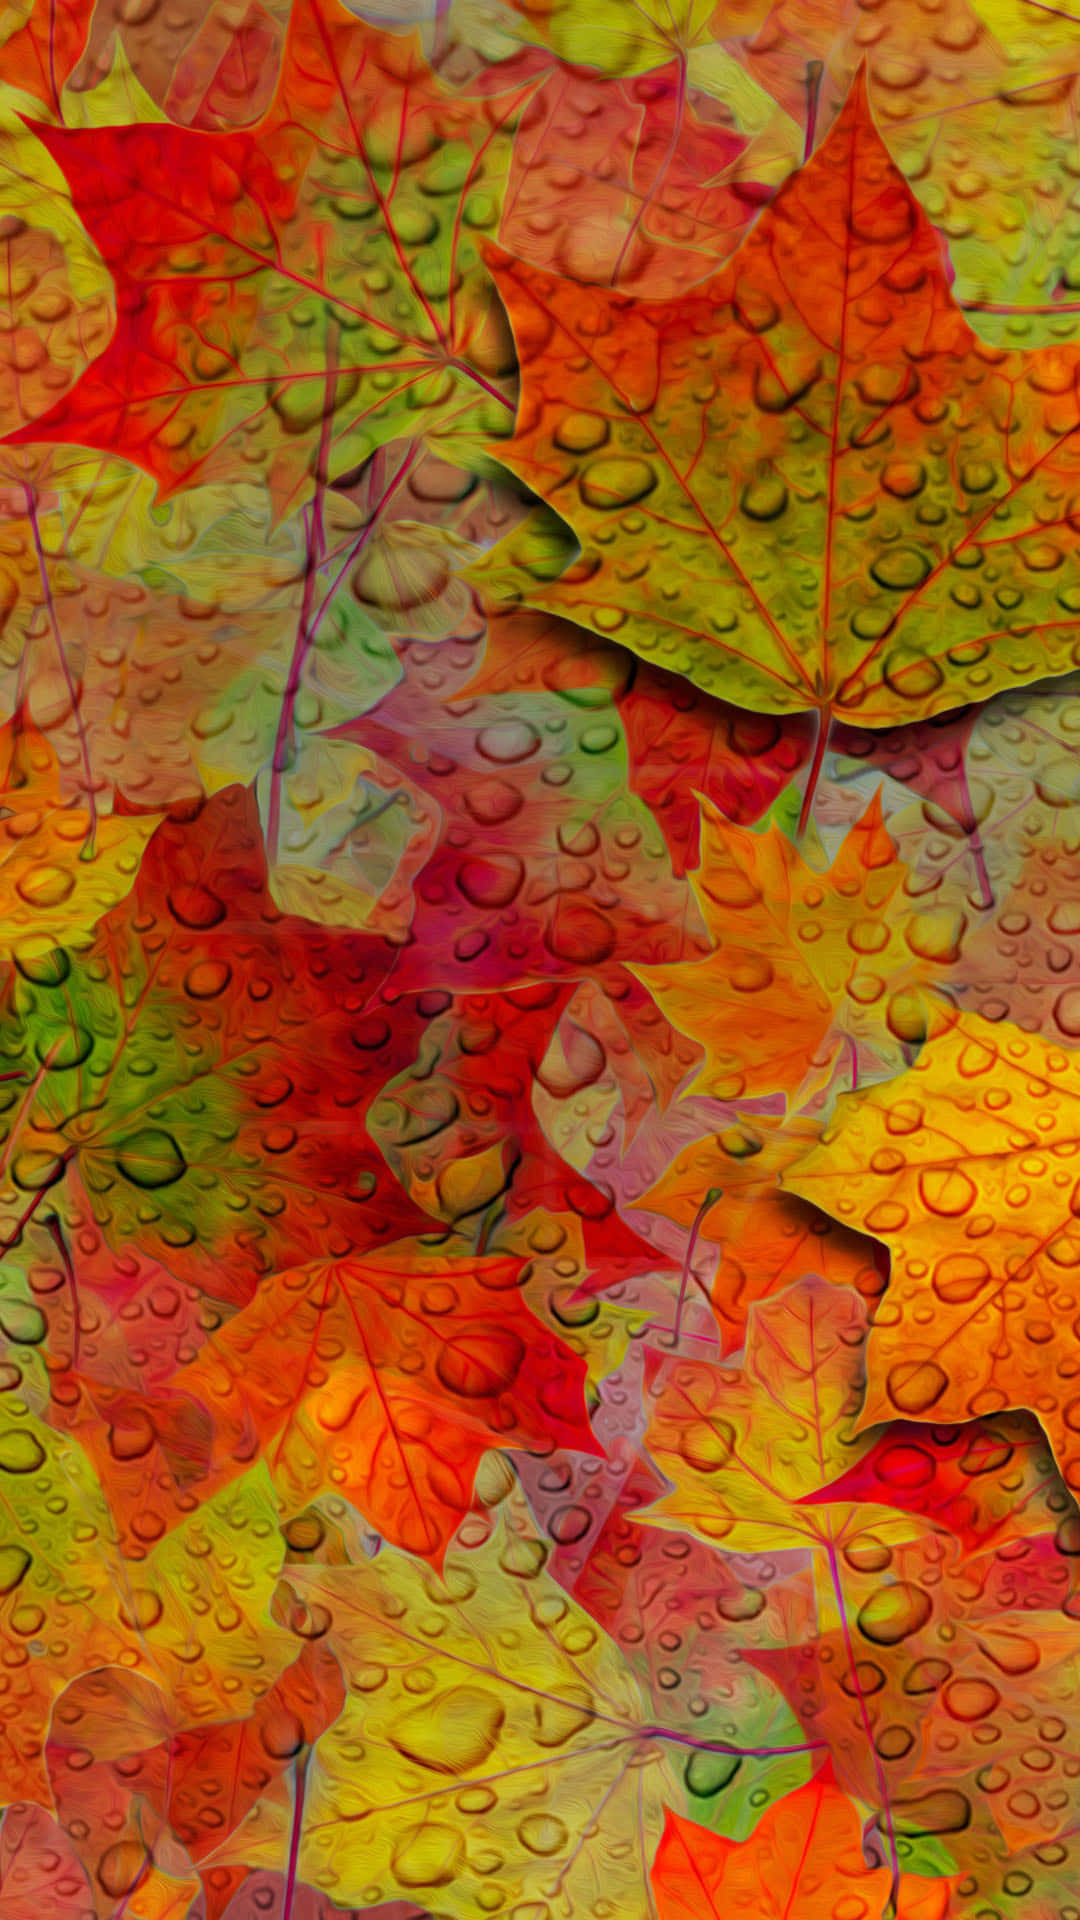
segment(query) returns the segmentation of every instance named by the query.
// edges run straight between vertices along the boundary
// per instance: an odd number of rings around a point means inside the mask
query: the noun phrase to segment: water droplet
[[[21,1546],[10,1543],[0,1544],[0,1596],[7,1596],[15,1590],[24,1578],[32,1562],[32,1555]]]
[[[1080,1037],[1080,988],[1073,987],[1065,990],[1056,997],[1053,1009],[1053,1017],[1060,1031],[1070,1038]]]
[[[207,959],[194,964],[185,975],[184,987],[190,997],[201,1000],[215,998],[227,988],[232,977],[232,968],[224,961]]]
[[[789,497],[786,485],[778,474],[766,472],[759,475],[743,489],[739,503],[742,512],[750,519],[757,522],[769,522],[778,518],[785,512]]]
[[[551,1814],[533,1813],[523,1819],[517,1829],[517,1836],[527,1851],[542,1857],[547,1857],[559,1853],[566,1845],[568,1838],[567,1828],[559,1818]]]
[[[647,461],[634,457],[608,456],[591,462],[579,479],[579,489],[586,505],[599,510],[623,508],[648,496],[657,485],[657,474]]]
[[[30,868],[17,879],[15,890],[26,903],[39,911],[59,907],[71,896],[75,887],[75,877],[73,873],[63,868],[43,863]]]
[[[465,1861],[465,1839],[463,1833],[440,1822],[428,1820],[405,1831],[392,1854],[391,1869],[400,1886],[410,1889],[449,1886],[457,1877]]]
[[[195,884],[190,886],[180,886],[171,891],[168,896],[169,909],[178,923],[198,931],[206,931],[219,924],[226,918],[227,909],[223,901],[205,886]]]
[[[948,1376],[936,1362],[907,1360],[899,1363],[890,1370],[887,1379],[887,1392],[892,1402],[901,1413],[920,1415],[924,1413],[939,1400],[949,1384]]]
[[[864,1637],[876,1645],[895,1646],[925,1625],[931,1614],[931,1602],[921,1588],[908,1583],[899,1582],[877,1588],[857,1614],[857,1624]]]
[[[44,1448],[33,1433],[25,1429],[12,1428],[0,1432],[0,1471],[19,1475],[35,1472],[43,1466],[46,1458]]]
[[[147,1127],[139,1130],[118,1143],[115,1150],[116,1164],[119,1170],[132,1184],[144,1189],[153,1190],[172,1184],[181,1178],[187,1170],[187,1164],[177,1143],[171,1135],[160,1129]]]
[[[391,1729],[389,1737],[395,1748],[405,1757],[438,1774],[463,1775],[486,1763],[497,1745],[506,1714],[498,1697],[476,1686],[463,1685],[436,1696],[406,1714]]]
[[[742,1757],[737,1754],[696,1750],[690,1754],[684,1769],[684,1781],[688,1791],[698,1797],[709,1797],[721,1791],[730,1784],[737,1774],[742,1764]]]
[[[144,1844],[135,1840],[122,1840],[108,1847],[102,1854],[97,1867],[97,1878],[105,1894],[113,1899],[121,1899],[132,1891],[143,1874],[148,1858]]]
[[[701,1418],[687,1422],[679,1431],[678,1452],[694,1472],[709,1473],[718,1471],[729,1464],[735,1449],[735,1432],[729,1423],[719,1418],[708,1419]]]

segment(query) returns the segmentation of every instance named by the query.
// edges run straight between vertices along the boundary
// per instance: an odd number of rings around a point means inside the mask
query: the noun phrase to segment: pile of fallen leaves
[[[485,1920],[1075,1920],[1080,1874],[1080,17],[1024,0],[308,0],[10,0],[0,27],[0,1920]]]

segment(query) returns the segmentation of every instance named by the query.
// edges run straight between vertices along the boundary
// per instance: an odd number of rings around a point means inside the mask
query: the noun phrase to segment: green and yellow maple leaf
[[[497,1893],[508,1908],[561,1898],[567,1913],[605,1911],[615,1920],[638,1920],[644,1908],[649,1859],[663,1823],[663,1804],[686,1804],[679,1773],[692,1752],[730,1754],[739,1742],[656,1724],[621,1651],[560,1587],[544,1567],[548,1552],[517,1500],[508,1499],[486,1542],[452,1549],[440,1577],[392,1549],[367,1566],[290,1568],[287,1579],[301,1602],[299,1619],[318,1623],[341,1662],[349,1693],[343,1712],[317,1743],[308,1769],[297,1871],[339,1905],[413,1899],[457,1920],[471,1919]],[[214,1860],[277,1866],[290,1829],[290,1808],[266,1799]]]
[[[756,711],[818,710],[824,730],[832,714],[876,727],[925,717],[1076,663],[1080,599],[1068,573],[1080,526],[1068,505],[1080,483],[1079,349],[1068,346],[1009,353],[983,345],[953,301],[942,244],[882,145],[861,78],[826,143],[779,192],[729,265],[676,302],[638,302],[491,256],[522,356],[523,402],[516,435],[497,455],[571,525],[582,554],[560,578],[520,572],[517,591],[522,601],[567,617]]]

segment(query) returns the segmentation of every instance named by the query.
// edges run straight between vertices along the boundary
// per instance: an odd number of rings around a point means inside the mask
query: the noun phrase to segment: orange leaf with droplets
[[[502,245],[520,259],[589,284],[618,286],[646,298],[668,298],[701,279],[735,248],[765,191],[738,177],[738,163],[747,143],[744,137],[703,117],[716,104],[687,90],[685,62],[676,59],[627,80],[602,76],[589,68],[557,64],[533,94],[516,137],[499,238]]]
[[[720,1099],[797,1092],[834,1025],[879,1055],[899,1057],[897,1044],[920,1036],[925,1024],[917,985],[935,959],[950,956],[963,925],[953,916],[903,910],[907,869],[897,855],[876,797],[847,835],[829,870],[818,874],[775,824],[761,834],[732,825],[712,806],[702,802],[701,864],[691,879],[714,949],[705,959],[633,968],[673,1026],[706,1048],[706,1061],[693,1086]]]
[[[863,1854],[860,1823],[854,1804],[839,1790],[826,1766],[805,1786],[769,1807],[746,1842],[732,1842],[670,1811],[651,1874],[660,1920],[708,1920],[742,1914],[758,1920],[843,1920],[849,1914],[864,1920],[884,1920],[890,1909],[890,1873],[886,1867],[868,1867]],[[949,1882],[904,1875],[899,1883],[896,1920],[943,1920],[949,1905]]]
[[[387,1539],[440,1565],[447,1545],[474,1501],[473,1485],[481,1457],[491,1447],[521,1447],[541,1452],[563,1445],[596,1452],[583,1403],[585,1363],[533,1317],[517,1291],[523,1263],[496,1256],[461,1262],[402,1249],[383,1250],[364,1260],[323,1260],[265,1281],[251,1305],[221,1328],[192,1364],[173,1377],[171,1390],[210,1410],[213,1427],[209,1482],[217,1485],[243,1471],[255,1440],[267,1460],[284,1510],[295,1512],[330,1490],[351,1500]]]

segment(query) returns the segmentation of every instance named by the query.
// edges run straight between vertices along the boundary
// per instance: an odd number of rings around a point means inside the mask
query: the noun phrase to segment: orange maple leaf
[[[907,871],[883,822],[877,797],[851,829],[827,873],[817,873],[775,824],[762,834],[735,826],[714,807],[702,801],[701,863],[691,879],[715,951],[700,960],[630,968],[648,988],[671,1024],[704,1047],[707,1057],[691,1088],[725,1100],[782,1092],[790,1097],[802,1086],[833,1025],[900,1062],[899,1043],[922,1037],[926,1017],[917,984],[930,966],[954,954],[964,921],[951,912],[903,910]]]
[[[243,1471],[256,1447],[266,1459],[284,1510],[295,1512],[329,1489],[352,1500],[385,1538],[440,1565],[448,1544],[470,1506],[479,1461],[490,1447],[523,1447],[540,1453],[562,1445],[596,1452],[582,1397],[586,1365],[532,1315],[517,1290],[523,1263],[496,1255],[463,1262],[417,1253],[399,1245],[360,1259],[323,1259],[265,1281],[251,1305],[228,1322],[170,1384],[180,1402],[209,1410],[212,1432],[201,1490],[227,1482]],[[163,1427],[169,1408],[149,1408],[151,1423]]]
[[[745,1842],[731,1841],[670,1811],[650,1877],[660,1920],[707,1920],[707,1916],[749,1915],[759,1920],[839,1920],[848,1915],[865,1920],[882,1920],[890,1901],[891,1877],[887,1868],[868,1866],[863,1855],[859,1820],[854,1805],[837,1787],[827,1766],[804,1787],[773,1803]],[[950,1897],[950,1882],[901,1875],[894,1912],[897,1920],[944,1920]]]

